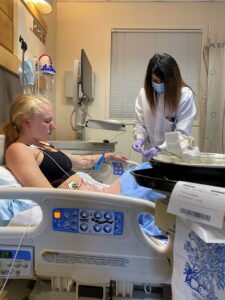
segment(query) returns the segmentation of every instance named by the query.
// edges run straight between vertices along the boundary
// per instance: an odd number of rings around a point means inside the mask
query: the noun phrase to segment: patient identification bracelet
[[[105,160],[104,153],[100,156],[100,157],[96,164],[94,168],[94,169],[97,173],[101,165],[104,161]]]

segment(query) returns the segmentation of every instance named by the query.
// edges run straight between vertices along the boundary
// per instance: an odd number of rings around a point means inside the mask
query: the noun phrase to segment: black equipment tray
[[[172,192],[175,185],[178,181],[184,181],[202,184],[217,186],[221,187],[225,187],[225,168],[199,167],[187,166],[173,164],[167,163],[153,163],[152,168],[140,170],[131,171],[131,173],[135,178],[137,183],[142,186],[151,188],[156,190],[168,192]]]

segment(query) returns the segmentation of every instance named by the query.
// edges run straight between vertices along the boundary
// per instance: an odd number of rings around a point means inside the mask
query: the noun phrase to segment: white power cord
[[[16,250],[15,255],[12,261],[12,263],[6,278],[0,292],[0,297],[4,291],[4,290],[9,279],[13,268],[14,266],[15,261],[17,257],[17,255],[21,247],[21,245],[29,227],[31,227],[34,221],[33,219],[32,222],[26,226],[26,227],[21,237],[20,241]]]

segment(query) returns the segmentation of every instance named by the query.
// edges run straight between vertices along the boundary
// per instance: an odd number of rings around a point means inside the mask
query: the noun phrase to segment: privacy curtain
[[[209,53],[208,76],[208,92],[205,111],[207,113],[203,117],[205,126],[204,127],[203,151],[206,152],[221,153],[225,153],[225,122],[224,118],[225,110],[225,48],[224,44],[216,44],[209,45]]]

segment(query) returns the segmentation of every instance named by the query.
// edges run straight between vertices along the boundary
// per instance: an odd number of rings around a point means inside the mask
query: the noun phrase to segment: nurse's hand
[[[132,147],[134,151],[138,152],[142,152],[142,149],[141,149],[144,142],[142,139],[138,139],[133,143]]]
[[[158,154],[159,151],[160,153],[160,149],[156,147],[152,147],[152,148],[145,150],[144,149],[143,156],[148,159],[152,159],[154,156]]]

